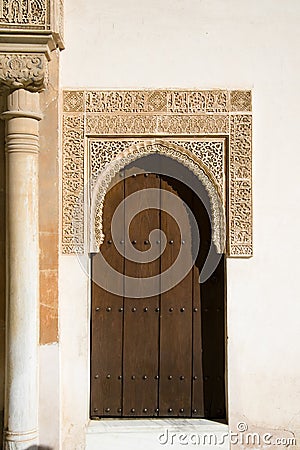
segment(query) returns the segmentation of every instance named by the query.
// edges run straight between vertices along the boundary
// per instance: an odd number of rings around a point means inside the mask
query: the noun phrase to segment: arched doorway
[[[92,258],[91,370],[91,417],[203,417],[213,419],[222,419],[226,418],[225,383],[225,257],[221,255],[215,259],[215,265],[204,282],[200,283],[205,263],[212,248],[212,233],[208,197],[202,185],[191,172],[175,161],[160,155],[151,155],[133,162],[117,175],[114,185],[106,195],[103,213],[103,228],[105,239],[98,254]],[[164,279],[163,274],[173,265],[184,248],[183,262],[193,262],[185,273],[180,273],[180,265]],[[192,214],[200,234],[199,249],[197,233],[192,229]],[[103,265],[103,257],[116,272],[108,273]],[[166,239],[151,235],[154,229],[163,231]],[[149,253],[148,261],[141,262],[135,256]],[[167,211],[176,196],[174,216]],[[152,192],[152,197],[138,196],[142,192]],[[113,231],[111,226],[117,211],[118,218]],[[136,279],[133,290],[129,287],[131,277]],[[153,290],[149,296],[149,279]],[[193,182],[186,182],[190,176]],[[129,225],[127,239],[127,221]],[[116,277],[117,272],[123,276]]]

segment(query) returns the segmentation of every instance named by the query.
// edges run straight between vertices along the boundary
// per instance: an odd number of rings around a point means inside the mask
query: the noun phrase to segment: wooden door
[[[225,389],[224,374],[225,370],[224,289],[224,257],[211,277],[205,284],[199,284],[199,277],[209,249],[211,237],[209,217],[200,199],[182,183],[172,178],[150,173],[134,175],[121,180],[107,194],[104,207],[104,224],[105,242],[101,245],[101,255],[95,255],[92,262],[91,367],[91,417],[192,417],[225,418]],[[164,291],[164,279],[162,275],[174,262],[182,245],[194,245],[184,240],[189,229],[180,229],[175,219],[166,212],[168,205],[168,193],[175,194],[180,202],[176,213],[180,215],[188,214],[186,204],[193,211],[201,234],[200,248],[193,266],[183,279],[169,290]],[[157,209],[143,203],[135,205],[141,212],[130,222],[129,233],[130,242],[126,244],[126,217],[130,214],[128,206],[123,202],[124,226],[119,228],[119,235],[115,238],[125,246],[123,256],[118,252],[112,238],[110,227],[115,208],[131,195],[144,189],[155,189]],[[142,252],[149,250],[149,234],[154,229],[162,229],[167,239],[165,248],[159,257],[148,263],[138,263],[130,258],[128,244]],[[106,280],[101,280],[101,288],[95,280],[101,276],[99,262],[102,255],[112,267],[124,276],[124,280],[117,279],[119,295],[108,292],[105,288]],[[127,276],[138,278],[136,290],[139,298],[125,297]],[[159,285],[156,294],[149,297],[144,296],[145,284],[143,280],[153,276]],[[159,240],[152,245],[162,245]]]

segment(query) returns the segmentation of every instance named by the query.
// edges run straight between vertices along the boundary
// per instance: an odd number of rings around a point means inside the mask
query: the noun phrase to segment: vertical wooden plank
[[[204,205],[196,193],[193,193],[192,206],[193,212],[195,216],[200,234],[200,247],[193,269],[193,373],[192,396],[192,417],[205,417],[204,406],[204,382],[203,378],[202,347],[202,323],[200,278],[202,269],[207,257],[210,245],[211,234],[209,217]]]
[[[218,356],[215,367],[215,382],[214,395],[212,405],[213,416],[217,418],[226,418],[226,409],[225,386],[225,341],[226,343],[225,331],[225,259],[224,254],[214,274],[212,281],[214,285],[214,290],[216,298],[215,307],[216,338],[216,345],[218,349]]]
[[[123,297],[111,293],[105,290],[105,284],[108,280],[102,277],[101,271],[100,256],[95,254],[92,264],[93,268],[92,272],[93,278],[92,286],[91,337],[91,416],[121,416],[121,412],[122,404],[121,400],[122,394],[122,351],[123,317]],[[105,240],[101,247],[101,253],[110,265],[115,268],[118,272],[123,273],[124,267],[124,259],[119,253],[112,242],[111,229],[111,219],[116,208],[123,199],[124,195],[124,181],[122,180],[107,193],[104,206],[104,226]],[[121,293],[123,289],[122,280],[114,282],[121,284],[118,286]],[[98,277],[101,279],[102,287],[96,284]],[[123,240],[123,235],[118,237]]]
[[[140,278],[136,292],[142,298],[125,298],[124,356],[123,365],[124,370],[123,393],[123,408],[125,416],[133,417],[154,416],[158,405],[158,353],[159,331],[159,295],[144,299],[144,286],[143,282],[145,278],[157,275],[157,283],[159,287],[160,258],[148,263],[138,263],[126,257],[125,262],[125,276]],[[132,220],[129,232],[131,241],[136,249],[144,252],[150,248],[148,242],[150,232],[154,229],[159,229],[159,209],[147,209],[140,213]],[[159,178],[154,174],[142,174],[125,179],[125,197],[127,198],[133,193],[143,189],[154,188],[159,189]],[[148,206],[144,196],[136,205],[136,210],[139,211]],[[158,195],[158,206],[160,200],[159,191],[154,195]],[[128,256],[128,248],[125,248],[125,255]],[[125,205],[125,215],[129,212]]]
[[[224,300],[225,296],[224,285],[224,267],[225,259],[223,254],[221,261],[213,274],[201,287],[202,309],[203,319],[202,323],[203,337],[203,365],[204,387],[205,417],[213,419],[218,418],[226,418],[226,413],[225,406],[226,402],[225,397],[225,333]]]
[[[200,289],[199,278],[200,274],[199,268],[195,265],[193,268],[193,363],[192,386],[192,417],[204,417],[204,403],[203,380],[202,355],[202,341],[201,318],[201,306]]]
[[[187,276],[177,284],[177,272],[173,276],[174,287],[161,295],[160,347],[160,372],[159,395],[159,416],[176,416],[189,417],[191,413],[192,351],[192,269]],[[167,238],[167,245],[161,257],[161,270],[162,274],[173,264],[179,252],[181,245],[191,245],[186,243],[182,244],[185,240],[188,229],[180,229],[174,219],[162,209],[168,209],[170,200],[165,192],[170,192],[176,195],[183,195],[186,190],[183,185],[172,179],[162,176],[161,183],[161,227]],[[177,219],[187,214],[184,203],[180,200],[177,212]],[[162,280],[162,291],[165,284]],[[181,230],[183,236],[179,235]]]

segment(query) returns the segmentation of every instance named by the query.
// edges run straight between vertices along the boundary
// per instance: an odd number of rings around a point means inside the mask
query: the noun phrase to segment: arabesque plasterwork
[[[137,148],[140,156],[154,152],[161,153],[173,158],[190,168],[206,187],[210,197],[213,211],[213,239],[218,250],[223,245],[226,233],[226,247],[228,256],[250,257],[252,253],[252,137],[251,92],[218,90],[196,91],[149,90],[139,91],[103,91],[65,90],[63,94],[63,226],[62,247],[63,253],[81,253],[88,249],[89,236],[85,236],[84,224],[89,221],[84,208],[85,186],[93,186],[93,181],[101,174],[106,174],[102,180],[103,185],[97,194],[98,202],[96,206],[95,224],[95,247],[99,246],[103,240],[102,229],[102,210],[105,193],[114,174],[128,163],[137,158]],[[216,205],[216,197],[213,192],[217,193],[226,217],[227,227]],[[210,189],[206,181],[206,177],[211,184]]]
[[[52,31],[56,33],[60,33],[62,38],[63,31],[64,0],[0,0],[0,28],[8,30],[12,32],[16,30],[31,31],[31,30],[40,31]]]
[[[218,184],[213,174],[201,160],[196,153],[184,147],[185,142],[181,143],[181,147],[178,142],[158,141],[130,142],[128,146],[114,157],[113,152],[108,152],[113,155],[110,159],[109,156],[104,163],[100,165],[100,170],[93,171],[93,164],[89,165],[92,167],[92,185],[91,219],[90,223],[91,235],[90,251],[93,253],[98,252],[100,247],[104,240],[103,227],[102,221],[103,213],[104,199],[114,177],[130,163],[144,156],[155,154],[160,154],[175,160],[180,163],[194,173],[204,186],[208,194],[210,201],[212,216],[212,239],[219,254],[222,253],[225,247],[226,231],[222,195],[223,187]],[[210,142],[204,142],[199,145],[198,149],[201,153],[201,144],[208,147]],[[91,157],[91,161],[98,160],[93,152],[90,152]],[[111,142],[106,141],[107,148],[112,148]],[[215,147],[222,144],[222,142],[216,142]],[[94,140],[94,148],[96,143]]]
[[[5,26],[9,27],[27,28],[50,29],[50,0],[0,0],[0,19],[1,27]]]

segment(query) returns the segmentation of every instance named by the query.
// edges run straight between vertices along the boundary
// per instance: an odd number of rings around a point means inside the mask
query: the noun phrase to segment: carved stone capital
[[[45,88],[47,83],[47,63],[45,55],[41,53],[26,53],[22,54],[8,53],[2,53],[0,56],[0,92],[11,91],[18,89],[25,89],[31,92],[39,92]]]

